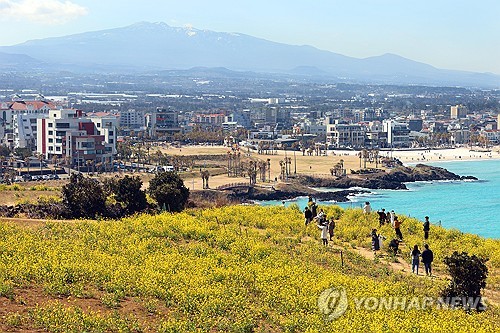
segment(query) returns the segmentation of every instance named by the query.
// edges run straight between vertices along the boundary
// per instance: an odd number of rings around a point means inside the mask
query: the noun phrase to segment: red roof
[[[15,101],[10,104],[10,109],[17,111],[36,110],[40,110],[43,108],[55,109],[55,105],[51,102],[45,101]]]

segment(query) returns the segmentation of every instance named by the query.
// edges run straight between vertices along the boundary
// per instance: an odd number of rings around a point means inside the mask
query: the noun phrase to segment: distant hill
[[[13,54],[0,52],[0,70],[16,70],[20,68],[24,68],[30,70],[37,68],[43,67],[44,63],[38,60],[24,54]]]
[[[25,55],[64,70],[102,72],[139,72],[155,70],[186,69],[195,67],[224,68],[234,71],[251,71],[261,73],[284,73],[312,77],[318,76],[357,82],[391,83],[402,84],[461,85],[489,87],[500,87],[500,76],[486,73],[477,73],[443,70],[395,55],[389,54],[362,59],[354,58],[308,46],[289,45],[270,41],[243,34],[219,32],[189,28],[172,27],[164,23],[154,23],[142,22],[126,27],[30,41],[12,46],[0,47],[0,52]],[[19,68],[23,68],[22,61]]]

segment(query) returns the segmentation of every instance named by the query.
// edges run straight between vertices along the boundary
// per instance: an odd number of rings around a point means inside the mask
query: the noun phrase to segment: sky
[[[242,33],[277,42],[296,45],[307,45],[353,57],[362,58],[392,53],[441,68],[467,71],[500,73],[500,0],[287,0],[144,0],[140,1],[120,0],[0,0],[0,45],[4,46],[17,44],[30,40],[127,26],[141,21],[164,22],[172,26],[191,26],[198,29]]]

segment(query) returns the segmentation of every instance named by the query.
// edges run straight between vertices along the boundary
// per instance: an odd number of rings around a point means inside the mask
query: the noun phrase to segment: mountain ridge
[[[491,87],[500,87],[500,76],[489,73],[480,73],[439,69],[430,65],[412,60],[390,53],[364,58],[357,58],[319,49],[309,45],[291,45],[272,41],[236,32],[218,32],[190,27],[173,27],[163,22],[139,22],[125,27],[86,32],[64,36],[30,40],[16,45],[0,47],[0,52],[5,53],[26,55],[51,68],[79,71],[83,70],[100,72],[166,70],[184,70],[195,67],[223,67],[235,71],[247,71],[267,73],[285,73],[293,75],[319,76],[360,82],[418,84],[437,84]]]

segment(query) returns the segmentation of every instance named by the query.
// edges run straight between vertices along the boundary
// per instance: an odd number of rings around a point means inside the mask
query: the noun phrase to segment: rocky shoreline
[[[423,164],[419,164],[413,167],[399,166],[386,172],[380,171],[376,173],[351,175],[340,177],[318,177],[306,175],[301,175],[291,179],[288,183],[281,183],[275,187],[253,186],[224,189],[224,193],[231,202],[247,203],[253,201],[288,200],[303,196],[313,196],[316,200],[325,201],[348,202],[350,196],[365,193],[370,193],[369,189],[382,189],[403,190],[407,189],[405,183],[409,182],[424,181],[453,180],[477,180],[477,178],[472,176],[461,176],[440,167],[429,166]],[[311,187],[337,188],[342,190],[324,192],[315,190]],[[369,190],[352,189],[354,188],[361,188]]]

